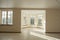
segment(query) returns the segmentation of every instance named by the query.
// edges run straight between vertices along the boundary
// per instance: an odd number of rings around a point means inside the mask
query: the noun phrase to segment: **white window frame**
[[[13,25],[13,10],[1,10],[1,16],[2,17],[1,20],[2,20],[2,22],[0,22],[0,24],[2,24],[2,25]],[[3,23],[3,16],[6,20],[4,20],[5,21],[5,23]],[[8,19],[9,19],[9,17],[10,17],[11,20],[10,21],[12,21],[9,23],[9,20]],[[9,14],[11,15],[9,16]],[[5,15],[5,14],[7,14]],[[4,13],[5,13],[5,14]],[[4,14],[4,15],[3,14]],[[6,18],[5,17],[6,17]]]

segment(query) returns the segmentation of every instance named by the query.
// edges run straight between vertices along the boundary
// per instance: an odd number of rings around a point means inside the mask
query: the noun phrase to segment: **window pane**
[[[34,17],[31,17],[31,25],[34,25]]]
[[[42,15],[39,15],[38,18],[38,26],[42,26]]]
[[[8,24],[11,24],[9,25],[13,24],[13,11],[8,11]]]
[[[26,25],[26,17],[24,15],[24,25]]]
[[[7,11],[2,11],[2,24],[6,24],[6,19]]]

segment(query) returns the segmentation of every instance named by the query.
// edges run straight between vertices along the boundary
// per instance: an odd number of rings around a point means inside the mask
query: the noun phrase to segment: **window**
[[[26,25],[26,17],[24,15],[24,25]]]
[[[6,15],[7,17],[7,11],[2,11],[2,24],[6,24],[7,20],[5,19],[7,19]]]
[[[13,23],[13,11],[2,11],[2,24],[7,24],[12,25]]]
[[[30,20],[32,26],[33,24],[34,26],[34,17],[31,17],[31,22]]]
[[[8,11],[8,24],[12,24],[13,20],[13,11]]]
[[[42,26],[42,15],[38,15],[38,26]]]

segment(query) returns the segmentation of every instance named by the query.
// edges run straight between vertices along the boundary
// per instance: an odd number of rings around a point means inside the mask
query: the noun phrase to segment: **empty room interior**
[[[0,0],[0,40],[60,40],[60,0]]]

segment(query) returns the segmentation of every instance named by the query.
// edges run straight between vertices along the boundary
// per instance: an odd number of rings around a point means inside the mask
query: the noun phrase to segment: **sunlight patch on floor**
[[[31,35],[39,37],[44,39],[51,40],[60,40],[60,39],[59,39],[52,37],[48,36],[44,34],[43,36],[43,34],[39,34],[34,32],[30,32]]]

